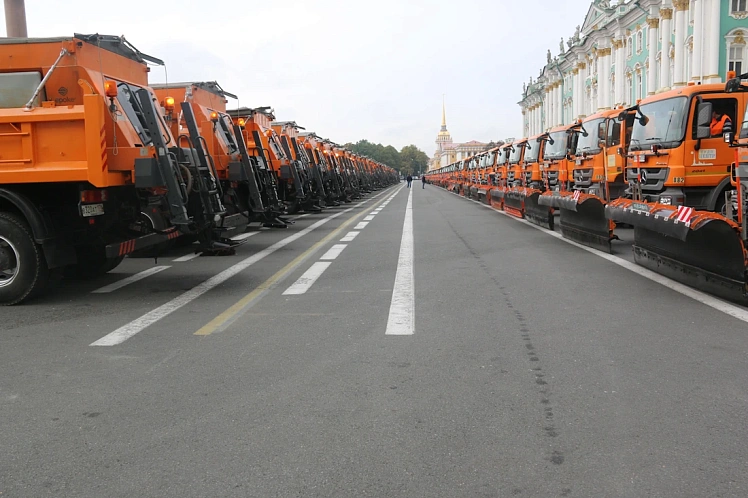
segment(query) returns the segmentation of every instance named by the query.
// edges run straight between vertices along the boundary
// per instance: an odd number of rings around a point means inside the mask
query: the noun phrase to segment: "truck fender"
[[[55,233],[49,222],[30,199],[23,194],[19,193],[7,188],[0,187],[0,200],[8,202],[23,215],[30,227],[36,243],[42,244],[47,241],[55,238]]]
[[[54,229],[51,222],[36,206],[28,197],[23,194],[7,188],[0,187],[0,211],[4,204],[9,204],[23,216],[31,228],[35,242],[42,246],[47,265],[50,269],[73,264],[77,261],[73,247],[61,240]]]
[[[721,196],[726,187],[730,186],[730,180],[729,176],[721,181],[719,185],[714,188],[708,195],[706,201],[706,205],[709,211],[714,211],[720,196]]]

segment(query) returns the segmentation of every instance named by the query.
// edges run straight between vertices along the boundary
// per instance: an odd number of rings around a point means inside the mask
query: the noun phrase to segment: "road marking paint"
[[[354,240],[355,238],[360,232],[356,231],[351,231],[353,232],[350,232],[344,237],[339,240],[342,242],[350,242]]]
[[[91,293],[109,293],[130,284],[141,280],[149,276],[170,268],[170,266],[155,266],[153,267],[118,281],[95,290]]]
[[[364,221],[372,221],[375,217],[375,215],[369,215],[364,218]]]
[[[471,199],[465,199],[508,217],[556,238],[566,243],[579,248],[650,280],[666,287],[692,299],[744,322],[748,323],[748,310],[729,303],[652,271],[614,255],[601,252],[565,238],[559,233],[550,231],[525,220],[514,217],[493,207]],[[450,192],[454,195],[464,198],[458,194]]]
[[[364,213],[360,213],[343,222],[340,226],[323,239],[312,246],[271,277],[226,310],[217,316],[193,334],[196,335],[205,336],[226,329],[249,309],[260,299],[273,289],[277,284],[289,274],[301,265],[308,257],[337,236]],[[345,211],[350,211],[350,208]]]
[[[291,218],[289,218],[289,221],[294,221],[305,217],[310,216],[311,213],[307,213]]]
[[[313,231],[329,221],[354,209],[353,207],[331,215],[318,221],[306,228],[260,251],[219,273],[179,296],[110,333],[98,340],[90,344],[90,346],[112,346],[120,344],[163,318],[196,299],[208,291],[285,246]],[[336,236],[340,231],[334,231]]]
[[[258,234],[260,232],[248,232],[246,233],[240,234],[230,238],[232,239],[230,240],[237,241],[241,241]]]
[[[336,244],[329,249],[320,259],[323,260],[333,260],[337,258],[347,246],[346,244]]]
[[[379,209],[377,209],[373,211],[369,214],[374,216],[380,213],[382,211]]]
[[[283,295],[297,295],[304,294],[316,281],[332,263],[330,262],[315,262],[296,282],[283,292]]]
[[[202,254],[200,253],[193,253],[195,254],[190,254],[174,259],[173,262],[184,262],[189,261],[198,257]]]
[[[359,222],[354,228],[354,230],[361,230],[367,226],[368,224],[368,222]]]
[[[412,189],[408,195],[397,269],[385,335],[414,335],[415,321],[414,274],[414,248],[413,225],[412,194]]]

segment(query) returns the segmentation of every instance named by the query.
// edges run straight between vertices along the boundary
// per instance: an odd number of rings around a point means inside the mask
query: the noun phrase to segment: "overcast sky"
[[[448,129],[456,142],[518,137],[521,132],[520,100],[523,83],[537,77],[549,50],[556,56],[561,36],[566,40],[582,22],[591,2],[587,0],[460,0],[296,1],[214,0],[208,1],[164,0],[92,3],[88,0],[25,0],[29,37],[68,36],[75,32],[124,35],[138,50],[166,61],[169,81],[216,80],[226,90],[239,96],[239,106],[273,106],[279,120],[294,120],[307,129],[340,143],[365,139],[399,148],[414,143],[431,157],[441,118],[442,93],[446,95]],[[165,81],[164,68],[154,67],[151,73],[153,83]],[[2,17],[0,32],[5,37],[5,21]],[[229,108],[238,106],[236,101],[230,100]]]

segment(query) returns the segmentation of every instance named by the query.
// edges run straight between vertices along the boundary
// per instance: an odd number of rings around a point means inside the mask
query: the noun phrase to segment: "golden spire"
[[[441,129],[442,133],[447,131],[446,124],[446,113],[445,108],[444,93],[443,96],[443,103],[442,118]]]

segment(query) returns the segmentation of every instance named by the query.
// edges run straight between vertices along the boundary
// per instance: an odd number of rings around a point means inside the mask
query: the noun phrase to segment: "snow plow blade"
[[[538,204],[542,206],[546,206],[558,209],[562,207],[560,204],[559,198],[573,195],[569,192],[549,191],[545,191],[538,199]]]
[[[504,199],[505,191],[503,188],[499,188],[490,191],[490,204],[494,207],[503,211],[504,207]]]
[[[555,198],[560,210],[560,227],[564,237],[582,244],[608,253],[612,253],[611,241],[618,238],[613,233],[614,223],[605,217],[605,205],[603,200],[593,195],[575,192],[573,194],[560,196]]]
[[[634,257],[637,264],[687,285],[740,304],[748,304],[748,253],[741,238],[738,225],[720,215],[710,212],[693,210],[689,208],[633,201],[626,199],[620,199],[610,204],[606,214],[611,218],[634,226]]]
[[[485,204],[490,205],[490,194],[491,190],[490,189],[482,188],[478,188],[477,191],[477,199],[481,202]]]
[[[528,189],[522,188],[513,188],[504,192],[504,211],[513,216],[524,219],[525,215],[525,208],[524,203],[525,195],[524,191]]]
[[[540,205],[540,200],[543,196],[539,190],[528,190],[527,195],[524,199],[525,211],[525,215],[526,219],[534,224],[544,227],[551,230],[554,230],[554,211],[551,207]]]

